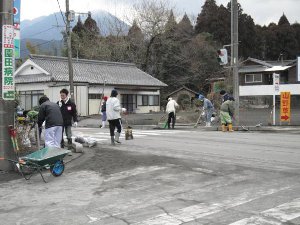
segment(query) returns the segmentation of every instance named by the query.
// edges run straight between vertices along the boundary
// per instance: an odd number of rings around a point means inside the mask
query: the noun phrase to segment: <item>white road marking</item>
[[[279,225],[283,223],[283,222],[287,222],[294,219],[298,217],[300,217],[300,198],[296,199],[293,200],[293,201],[283,204],[271,209],[269,209],[260,213],[256,216],[254,216],[247,218],[241,220],[230,224],[231,225],[252,225],[256,224],[275,225]]]
[[[136,223],[133,225],[153,225],[162,224],[175,225],[179,225],[183,223],[190,222],[203,217],[223,211],[227,209],[241,205],[247,203],[265,196],[273,194],[283,190],[289,189],[291,187],[287,187],[279,189],[275,190],[276,189],[271,189],[267,191],[259,191],[255,193],[243,193],[233,198],[227,199],[221,202],[212,203],[208,204],[204,203],[194,205],[177,210],[175,212],[165,213],[159,215],[141,222]]]
[[[72,135],[73,140],[78,136],[83,137],[85,138],[90,137],[94,139],[99,143],[103,143],[110,140],[110,134],[108,129],[104,129],[90,128],[81,127],[73,130],[73,137]],[[156,136],[169,135],[178,133],[191,132],[195,132],[193,131],[173,130],[149,130],[133,129],[133,137],[136,138],[144,138],[148,136]],[[125,128],[123,128],[121,134],[120,139],[125,139]],[[66,136],[64,136],[64,139],[66,139]]]

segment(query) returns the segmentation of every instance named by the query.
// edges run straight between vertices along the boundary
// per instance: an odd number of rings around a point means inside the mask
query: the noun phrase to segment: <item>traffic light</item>
[[[227,51],[224,47],[224,49],[220,49],[217,51],[218,57],[219,58],[217,58],[220,65],[226,65],[228,62],[228,58]]]

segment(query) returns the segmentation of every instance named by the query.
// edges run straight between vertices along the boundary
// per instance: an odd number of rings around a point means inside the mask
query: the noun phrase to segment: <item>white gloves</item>
[[[77,127],[78,123],[76,122],[74,122],[74,127]]]

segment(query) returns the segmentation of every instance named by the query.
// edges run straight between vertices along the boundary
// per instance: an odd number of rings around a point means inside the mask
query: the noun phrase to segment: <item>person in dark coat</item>
[[[62,136],[61,147],[64,148],[63,132],[65,131],[66,137],[67,135],[68,145],[68,149],[71,149],[72,147],[72,131],[71,129],[72,125],[72,121],[74,122],[74,126],[77,127],[78,120],[77,117],[77,111],[75,103],[68,97],[69,91],[66,89],[62,89],[60,92],[60,96],[61,98],[57,103],[60,108],[61,113],[63,118],[63,127]]]
[[[38,126],[41,130],[43,122],[45,121],[45,147],[60,147],[62,130],[63,124],[63,118],[60,109],[56,103],[50,102],[48,96],[44,96],[39,99],[40,109],[39,107],[38,122]]]
[[[222,97],[222,103],[230,99],[233,99],[234,102],[234,98],[228,94],[225,90],[221,90],[220,93],[220,94]]]

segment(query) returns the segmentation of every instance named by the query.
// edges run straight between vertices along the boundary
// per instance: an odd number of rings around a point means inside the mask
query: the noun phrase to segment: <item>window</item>
[[[136,95],[128,94],[121,94],[121,103],[122,107],[126,108],[128,112],[134,112],[136,108]]]
[[[89,94],[88,97],[90,99],[96,99],[100,100],[102,98],[102,94]]]
[[[138,106],[148,106],[148,95],[139,95],[138,94],[137,99]]]
[[[44,96],[44,91],[40,90],[36,90],[38,91],[21,91],[19,92],[20,98],[20,105],[23,109],[27,110],[31,110],[34,107],[39,105],[38,100],[39,102],[40,97]]]
[[[150,95],[149,98],[149,105],[152,106],[159,106],[159,95]]]
[[[137,105],[140,106],[159,106],[159,95],[138,95],[137,98]]]
[[[245,77],[245,83],[255,83],[262,82],[262,74],[246,74]]]

